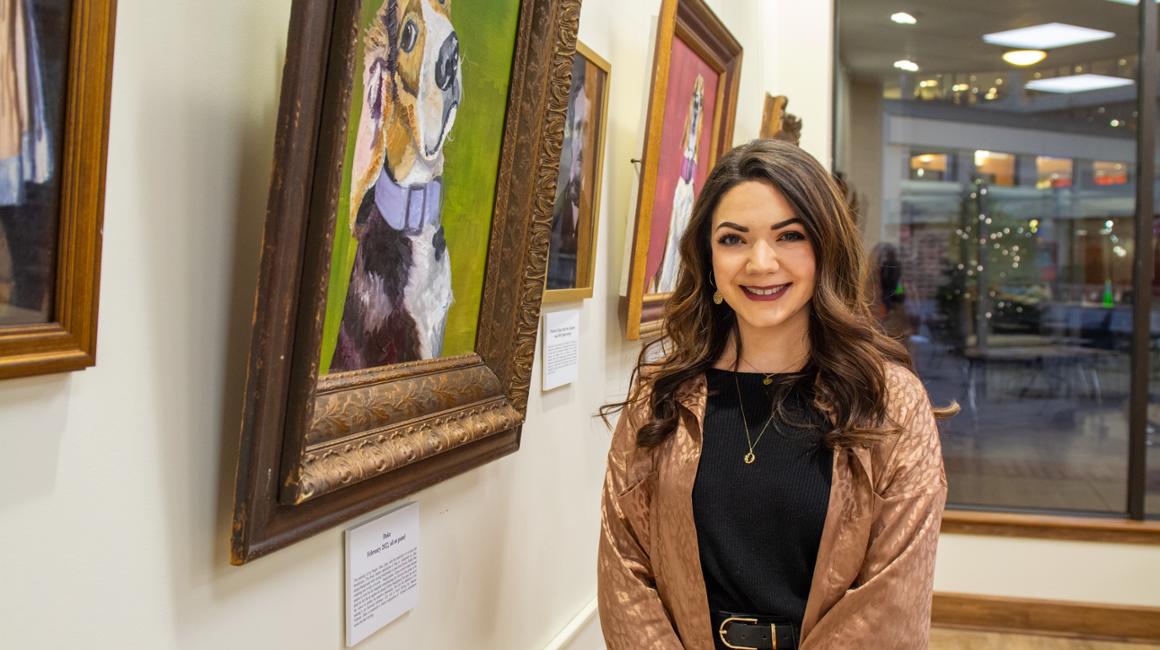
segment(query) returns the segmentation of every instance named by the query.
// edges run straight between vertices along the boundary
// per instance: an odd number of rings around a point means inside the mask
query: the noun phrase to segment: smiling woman
[[[865,259],[859,233],[842,194],[824,168],[798,146],[773,140],[757,140],[729,151],[708,175],[680,242],[680,266],[665,311],[661,339],[642,350],[627,400],[603,408],[604,415],[622,410],[612,441],[604,493],[598,591],[601,622],[609,648],[665,647],[718,648],[926,647],[935,550],[946,489],[936,419],[954,414],[958,406],[933,409],[904,347],[881,330],[870,310],[863,282]]]
[[[776,351],[781,359],[746,359],[752,365],[778,368],[774,372],[800,368],[808,350],[808,304],[812,297],[815,283],[815,257],[802,220],[780,191],[765,182],[746,181],[725,192],[713,216],[712,273],[722,300],[737,313],[741,340],[768,340],[769,350]]]

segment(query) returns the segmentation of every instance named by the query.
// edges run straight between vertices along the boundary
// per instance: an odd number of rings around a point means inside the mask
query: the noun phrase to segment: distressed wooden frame
[[[0,326],[0,379],[80,370],[95,365],[104,193],[116,4],[115,0],[73,0],[66,79],[63,143],[60,164],[60,193],[53,321],[41,324]]]
[[[361,1],[294,0],[286,60],[244,404],[230,559],[239,565],[518,449],[526,405],[546,266],[549,229],[581,0],[521,0],[475,353],[319,376],[320,351],[330,255],[343,161]]]
[[[720,75],[709,155],[709,167],[713,166],[718,156],[728,151],[732,146],[743,48],[703,0],[663,0],[658,24],[639,190],[631,256],[627,262],[629,269],[627,292],[621,299],[621,311],[624,316],[626,340],[634,340],[660,331],[664,304],[670,294],[644,294],[644,284],[660,151],[673,39],[679,38]]]
[[[550,304],[575,301],[590,298],[593,292],[593,284],[600,215],[600,204],[605,146],[607,130],[609,88],[611,83],[611,65],[579,40],[576,44],[576,52],[604,73],[604,83],[601,94],[600,104],[596,112],[596,158],[594,170],[591,211],[586,224],[579,224],[577,248],[577,287],[570,289],[545,289],[543,303]]]

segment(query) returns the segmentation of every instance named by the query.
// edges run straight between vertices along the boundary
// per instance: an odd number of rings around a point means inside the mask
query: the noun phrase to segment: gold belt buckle
[[[721,622],[719,629],[719,636],[724,645],[731,649],[740,650],[759,650],[759,648],[747,646],[740,646],[734,645],[728,641],[725,628],[730,622],[741,622],[755,624],[758,622],[756,618],[742,617],[730,617]],[[771,642],[773,650],[777,650],[777,642],[776,625],[771,623]]]

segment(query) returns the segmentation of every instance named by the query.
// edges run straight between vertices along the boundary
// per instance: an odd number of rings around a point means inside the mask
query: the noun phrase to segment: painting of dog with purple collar
[[[714,69],[680,38],[673,40],[667,87],[664,96],[664,109],[657,167],[657,175],[650,213],[648,248],[643,277],[645,295],[663,295],[673,291],[680,266],[679,242],[691,218],[696,196],[703,185],[714,160],[715,134],[719,129],[718,92],[721,85],[721,74]]]
[[[450,311],[459,304],[457,272],[482,276],[481,256],[485,256],[491,202],[478,200],[494,192],[494,179],[480,179],[475,171],[488,168],[477,159],[490,153],[497,161],[508,72],[501,74],[502,89],[493,77],[476,98],[464,77],[486,63],[488,53],[501,62],[505,47],[480,47],[480,57],[466,55],[449,0],[377,0],[368,3],[360,40],[360,52],[361,96],[353,93],[347,153],[349,192],[341,203],[332,262],[323,353],[330,372],[348,371],[443,356]],[[458,168],[452,170],[450,147],[462,134],[465,109],[472,111]],[[491,1],[467,11],[509,9],[512,40],[514,44],[516,2]],[[495,114],[494,136],[477,137],[487,126],[479,117]],[[478,289],[468,283],[464,293],[478,313]],[[447,201],[454,190],[459,190],[459,203]],[[480,18],[466,21],[478,32]],[[453,233],[466,240],[456,249]],[[335,313],[341,295],[341,314]],[[488,69],[479,71],[486,82]],[[464,264],[452,263],[462,255]]]

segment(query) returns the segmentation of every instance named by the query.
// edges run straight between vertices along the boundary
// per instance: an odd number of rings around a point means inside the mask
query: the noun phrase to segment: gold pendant
[[[773,381],[771,377],[765,377],[763,380],[763,384],[767,386],[772,384]]]
[[[751,451],[745,455],[744,460],[745,464],[752,464],[755,460],[755,454]]]

